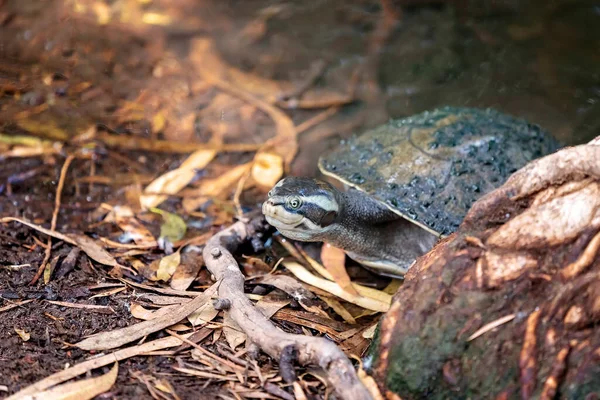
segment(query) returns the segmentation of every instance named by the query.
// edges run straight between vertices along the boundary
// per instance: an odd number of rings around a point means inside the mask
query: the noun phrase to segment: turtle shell
[[[367,193],[385,204],[395,212],[435,234],[448,235],[457,229],[472,204],[484,194],[503,184],[509,176],[532,160],[555,151],[561,146],[556,140],[537,126],[491,109],[445,107],[403,119],[392,120],[386,124],[344,141],[332,152],[319,159],[320,172]]]

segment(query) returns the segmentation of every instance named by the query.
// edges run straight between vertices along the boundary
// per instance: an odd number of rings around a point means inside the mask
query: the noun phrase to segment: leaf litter
[[[189,60],[174,58],[159,39],[151,45],[116,45],[124,38],[129,44],[160,36],[178,17],[197,27],[199,22],[158,1],[164,12],[143,11],[135,1],[119,0],[120,9],[96,0],[93,7],[69,1],[44,17],[46,21],[68,16],[78,26],[94,34],[97,24],[114,27],[105,39],[112,47],[97,43],[65,53],[50,48],[35,70],[19,69],[20,81],[30,84],[41,104],[32,107],[16,102],[2,116],[13,111],[14,123],[0,138],[0,158],[33,165],[29,178],[40,185],[48,178],[59,185],[48,192],[32,192],[39,207],[22,213],[12,207],[2,208],[0,235],[10,235],[12,244],[25,252],[9,264],[24,266],[18,270],[2,269],[14,279],[31,278],[32,272],[42,271],[44,279],[31,285],[39,300],[23,300],[24,292],[13,293],[2,287],[0,311],[16,319],[18,310],[43,311],[44,321],[54,321],[49,329],[15,327],[13,332],[63,346],[57,351],[69,358],[67,370],[55,367],[33,374],[31,381],[10,382],[10,398],[42,394],[48,398],[74,397],[88,398],[120,387],[116,375],[131,374],[155,397],[182,398],[186,376],[237,398],[308,398],[327,389],[328,383],[304,372],[296,382],[285,384],[278,373],[277,360],[258,353],[228,308],[216,308],[219,289],[200,254],[208,239],[238,218],[245,220],[257,210],[268,189],[290,170],[299,148],[298,134],[317,127],[354,99],[348,93],[314,85],[328,67],[319,60],[301,81],[277,81],[235,68],[220,53],[216,40],[204,37],[191,40]],[[339,343],[351,354],[364,352],[364,345],[350,346],[351,342],[371,337],[376,315],[389,307],[390,294],[352,282],[340,254],[326,250],[319,256],[274,246],[263,252],[258,235],[243,255],[244,269],[255,269],[244,295],[265,318],[283,330],[310,337],[325,336]],[[170,368],[152,368],[142,373],[139,369],[149,357],[169,358]],[[78,71],[61,59],[67,53],[90,68]],[[100,73],[104,65],[115,65],[115,79],[106,79]],[[125,65],[147,65],[152,60],[151,77]],[[57,33],[33,29],[34,38]],[[124,361],[128,368],[107,367],[116,361]],[[92,377],[62,384],[85,373]],[[267,29],[261,16],[255,26]],[[11,194],[24,189],[12,183]],[[162,216],[162,224],[152,217],[152,212]],[[12,229],[20,233],[19,240],[9,234]],[[27,93],[10,92],[16,99]],[[175,377],[161,378],[166,371]],[[45,199],[54,198],[54,208]],[[115,90],[124,84],[129,90]],[[46,255],[40,264],[40,251]]]

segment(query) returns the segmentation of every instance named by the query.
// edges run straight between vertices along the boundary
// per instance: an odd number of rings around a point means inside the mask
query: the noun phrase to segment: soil
[[[363,63],[370,36],[381,14],[377,1],[318,1],[299,4],[268,1],[156,1],[147,6],[138,1],[42,1],[0,0],[0,137],[26,135],[65,144],[62,150],[35,157],[0,158],[0,216],[21,217],[49,228],[63,157],[83,148],[74,139],[91,129],[119,138],[146,139],[204,143],[221,133],[224,143],[262,143],[276,132],[266,115],[200,81],[188,59],[191,39],[209,37],[215,42],[223,59],[241,70],[272,81],[298,84],[316,60],[326,60],[330,68],[315,83],[329,94],[346,94],[354,70]],[[359,129],[449,103],[497,107],[541,124],[565,143],[583,143],[600,127],[597,58],[588,55],[598,42],[597,32],[582,33],[578,26],[600,26],[581,23],[594,17],[587,2],[558,18],[552,11],[540,18],[539,31],[523,33],[522,23],[539,14],[536,8],[489,15],[476,14],[476,30],[460,24],[450,9],[441,5],[409,6],[400,30],[392,36],[382,55],[381,77],[383,104],[368,101],[364,93],[332,120],[299,138],[300,150],[292,171],[297,174],[315,174],[316,156]],[[72,246],[54,239],[50,262],[59,257],[54,277],[46,285],[43,278],[30,285],[44,257],[46,236],[18,223],[0,224],[0,309],[23,299],[33,301],[0,313],[0,366],[0,397],[13,393],[65,367],[88,359],[91,355],[72,346],[87,335],[133,324],[129,308],[136,292],[130,289],[114,295],[92,298],[97,286],[116,282],[107,269],[80,253],[71,269],[59,271]],[[87,156],[76,158],[67,173],[56,230],[118,240],[121,231],[101,222],[97,209],[103,204],[131,204],[130,197],[142,184],[180,165],[186,154],[129,150],[94,141]],[[134,377],[135,371],[169,380],[181,399],[231,396],[227,384],[172,372],[178,357],[155,355],[122,360],[117,385],[97,398],[153,398],[144,383]],[[210,167],[198,171],[193,187],[202,179],[216,177],[235,165],[252,159],[253,153],[220,153]],[[186,215],[190,236],[218,230],[232,219],[230,215],[216,225],[202,217]],[[83,302],[108,307],[113,311],[69,308],[47,301]],[[297,109],[287,111],[297,126],[321,110]],[[251,190],[241,198],[247,210],[256,209],[264,193]],[[151,11],[170,18],[170,24],[144,22]],[[161,208],[180,213],[180,199],[171,197]],[[267,371],[277,370],[277,363],[263,355],[258,362]],[[160,218],[148,217],[147,225],[155,235],[160,230]],[[313,385],[311,394],[320,399],[326,393],[323,385]],[[284,330],[303,332],[300,327],[283,321]],[[195,283],[198,287],[211,281],[205,272]],[[83,183],[91,175],[105,179],[103,183]],[[14,329],[25,330],[31,337],[25,342]],[[568,61],[556,48],[570,48]],[[557,40],[555,32],[566,31],[563,41]],[[154,129],[161,124],[158,115],[167,120],[166,127]],[[514,22],[514,37],[505,28]],[[94,371],[94,376],[109,371],[107,367]],[[147,254],[148,264],[160,255]]]

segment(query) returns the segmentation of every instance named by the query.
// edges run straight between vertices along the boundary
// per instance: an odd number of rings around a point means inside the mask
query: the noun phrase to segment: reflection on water
[[[402,117],[443,105],[491,107],[523,117],[546,128],[560,140],[569,144],[585,142],[600,133],[600,1],[566,0],[542,1],[487,0],[475,1],[440,1],[394,0],[398,4],[413,4],[404,8],[402,19],[383,52],[379,72],[379,77],[389,117]],[[332,63],[324,80],[329,85],[336,82],[335,75],[359,63],[367,45],[368,38],[380,16],[379,1],[316,0],[311,2],[269,2],[290,9],[269,22],[270,35],[264,45],[280,50],[270,55],[278,60],[279,71],[307,68],[308,64],[318,56]],[[258,1],[252,1],[248,14],[255,12]],[[243,12],[241,3],[235,1],[237,13]],[[264,72],[276,77],[278,70]]]

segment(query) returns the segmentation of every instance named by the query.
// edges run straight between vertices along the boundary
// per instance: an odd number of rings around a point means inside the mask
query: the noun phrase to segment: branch
[[[229,315],[247,335],[249,341],[255,344],[272,357],[279,360],[284,352],[288,354],[293,347],[297,350],[297,359],[303,365],[312,364],[320,366],[326,373],[329,381],[341,399],[371,400],[371,395],[359,379],[351,362],[335,344],[321,337],[311,337],[286,333],[279,329],[255,307],[251,301],[244,295],[244,277],[231,253],[237,249],[245,240],[250,239],[257,230],[263,230],[264,220],[260,218],[247,223],[237,222],[209,239],[203,251],[203,256],[208,269],[214,276],[216,280],[221,282],[218,291],[219,297],[230,301]]]

